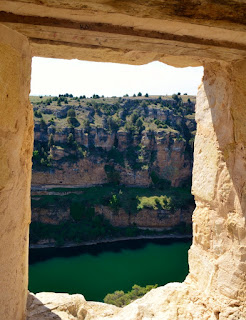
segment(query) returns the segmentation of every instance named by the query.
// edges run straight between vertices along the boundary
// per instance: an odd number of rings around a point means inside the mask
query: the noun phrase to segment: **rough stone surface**
[[[246,5],[244,1],[236,0],[221,1],[205,0],[187,0],[181,1],[177,0],[163,1],[156,0],[146,1],[130,1],[100,0],[84,1],[74,0],[70,1],[64,0],[26,0],[12,1],[0,2],[0,21],[10,27],[19,31],[29,38],[32,46],[33,55],[61,58],[101,61],[136,64],[142,64],[157,60],[176,66],[195,66],[203,64],[204,59],[212,61],[218,60],[235,61],[246,57],[245,17]]]
[[[35,295],[30,293],[28,297],[27,306],[28,311],[26,320],[81,320],[100,319],[111,318],[111,316],[115,316],[121,309],[111,305],[109,305],[97,302],[87,302],[81,294],[70,295],[65,293],[56,294],[58,293],[47,293],[43,292]]]
[[[146,148],[149,153],[154,151],[156,159],[152,162],[148,160],[148,168],[139,170],[134,169],[130,166],[123,167],[118,164],[114,166],[120,176],[120,183],[127,186],[137,186],[148,187],[151,183],[151,172],[156,171],[159,177],[170,181],[172,186],[176,187],[181,186],[191,179],[192,161],[192,156],[186,154],[187,141],[177,139],[178,134],[170,132],[167,133],[160,130],[156,132],[154,136],[148,136],[147,132],[143,130],[142,134],[137,136],[133,142],[130,135],[125,132],[117,131],[117,141],[119,144],[118,150],[122,151],[133,146],[137,146],[141,142]],[[68,152],[64,149],[52,147],[50,152],[54,160],[53,165],[49,170],[43,171],[33,169],[32,178],[32,185],[36,187],[40,185],[58,185],[86,187],[105,184],[108,181],[104,166],[110,164],[112,160],[108,160],[99,155],[90,155],[83,159],[76,162],[66,159]],[[95,130],[94,134],[82,133],[78,134],[78,129],[75,135],[76,141],[85,146],[89,136],[91,145],[107,150],[110,150],[116,142],[114,134],[104,132],[102,136],[102,130]],[[69,128],[65,128],[63,132],[55,133],[54,140],[66,144]],[[38,127],[35,131],[35,141],[48,141],[48,134],[43,134]]]
[[[29,44],[23,36],[1,25],[0,30],[0,107],[0,220],[1,229],[0,234],[0,319],[9,320],[25,320],[25,309],[27,293],[28,273],[28,246],[30,215],[31,215],[30,206],[31,162],[33,143],[33,126],[32,109],[29,99],[29,95],[31,64],[31,57],[29,49]]]
[[[160,209],[156,210],[152,209],[144,209],[134,214],[127,212],[122,208],[115,212],[112,208],[102,205],[95,205],[95,215],[102,215],[109,220],[112,225],[118,227],[126,227],[134,224],[139,227],[148,228],[155,228],[159,229],[164,228],[168,228],[176,226],[183,222],[191,225],[191,217],[195,206],[191,205],[187,208],[178,209],[173,212],[169,210],[164,210]],[[60,206],[51,205],[45,208],[39,207],[32,207],[32,222],[41,222],[41,223],[58,225],[67,221],[71,221],[70,210],[69,205],[64,204]]]
[[[236,0],[220,1],[205,0],[135,1],[115,1],[95,0],[91,1],[43,0],[0,1],[0,22],[9,27],[0,29],[0,54],[1,110],[0,125],[1,131],[0,216],[1,220],[0,249],[1,276],[0,281],[0,319],[11,320],[24,320],[27,289],[27,264],[28,226],[30,218],[30,185],[32,138],[32,123],[31,110],[28,100],[30,73],[30,57],[28,44],[22,36],[10,30],[14,29],[27,36],[31,44],[33,55],[61,58],[76,58],[89,60],[141,64],[157,60],[176,66],[205,66],[204,82],[199,91],[197,105],[198,132],[195,144],[195,160],[193,186],[197,207],[193,217],[194,240],[189,253],[190,274],[183,284],[171,284],[153,290],[141,299],[120,310],[110,306],[94,303],[85,303],[81,296],[60,298],[57,294],[40,297],[41,303],[28,303],[28,310],[35,312],[28,319],[94,319],[145,320],[149,319],[186,320],[246,320],[245,300],[246,288],[245,266],[246,248],[245,207],[246,203],[245,190],[245,158],[246,130],[244,121],[246,114],[246,64],[245,1]],[[44,311],[46,305],[51,305],[50,311]]]

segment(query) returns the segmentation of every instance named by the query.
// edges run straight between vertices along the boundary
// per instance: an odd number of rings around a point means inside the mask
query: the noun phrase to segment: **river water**
[[[187,252],[191,244],[191,240],[149,239],[147,240],[138,240],[124,241],[72,248],[62,248],[30,249],[29,270],[29,290],[35,293],[45,291],[75,293],[80,293],[84,295],[87,300],[102,301],[106,294],[119,290],[129,291],[134,284],[142,286],[153,284],[163,285],[169,282],[182,282],[185,278],[188,272]]]

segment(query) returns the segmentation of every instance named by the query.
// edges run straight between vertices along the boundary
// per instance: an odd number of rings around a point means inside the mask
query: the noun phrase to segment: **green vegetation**
[[[132,97],[126,96],[119,98],[115,97],[105,98],[95,94],[90,99],[84,96],[76,97],[68,93],[57,97],[30,97],[34,104],[34,112],[35,126],[37,135],[34,143],[33,162],[33,170],[42,170],[52,172],[62,169],[65,162],[69,164],[85,158],[91,163],[99,164],[105,170],[106,184],[96,187],[68,190],[68,194],[59,194],[60,191],[64,192],[65,188],[52,190],[58,195],[41,195],[32,197],[32,207],[49,208],[66,208],[70,212],[69,221],[56,225],[50,225],[37,222],[31,224],[31,242],[34,243],[43,238],[54,239],[58,245],[68,241],[75,242],[116,237],[130,237],[138,235],[153,234],[148,230],[140,230],[133,225],[126,228],[115,228],[103,216],[95,213],[96,206],[107,206],[116,216],[122,208],[127,214],[138,215],[144,209],[158,210],[165,215],[165,210],[172,214],[179,208],[185,208],[194,202],[190,192],[190,182],[185,183],[186,188],[171,188],[171,179],[175,176],[177,168],[171,164],[163,169],[159,167],[159,153],[158,144],[170,149],[175,142],[176,150],[182,150],[185,160],[192,161],[192,153],[195,130],[194,109],[194,97],[186,95],[182,97],[179,93],[172,96],[150,96],[140,92]],[[132,176],[132,180],[141,181],[141,175],[150,188],[127,188],[123,184],[127,176]],[[164,232],[189,232],[189,226],[182,224],[173,229]]]
[[[147,197],[143,196],[145,197],[138,197],[139,203],[137,206],[137,209],[140,210],[147,208],[156,210],[161,208],[166,210],[173,211],[174,207],[174,204],[171,197],[163,196],[155,196]]]
[[[161,96],[163,97],[150,96],[146,93],[144,97],[140,91],[137,96],[133,97],[126,95],[122,98],[104,98],[94,94],[90,99],[84,96],[74,97],[71,94],[59,95],[59,97],[30,97],[31,102],[34,104],[35,109],[34,114],[35,118],[35,122],[39,123],[41,118],[47,122],[51,115],[54,115],[65,108],[67,109],[66,114],[69,123],[72,119],[77,119],[76,125],[79,129],[84,127],[84,121],[90,117],[90,124],[94,127],[103,128],[112,132],[124,128],[132,130],[132,126],[136,126],[137,130],[144,128],[148,130],[151,126],[156,129],[162,127],[166,129],[169,127],[176,130],[176,126],[175,121],[170,122],[171,117],[180,116],[184,118],[194,113],[194,105],[195,97],[186,95],[182,96],[177,94],[170,96]],[[65,127],[66,123],[62,117],[54,117],[54,123],[57,129],[61,129]],[[163,120],[154,115],[161,111],[164,112],[167,119]],[[102,118],[106,116],[108,122],[106,127],[102,122]],[[95,117],[99,118],[97,124],[93,124]],[[151,115],[148,114],[151,109]],[[142,120],[137,122],[138,118]],[[130,120],[131,126],[128,125]]]
[[[104,301],[105,303],[114,305],[118,307],[122,307],[127,305],[133,301],[140,298],[146,294],[146,293],[155,288],[159,285],[148,285],[145,287],[139,287],[141,286],[135,284],[134,286],[133,284],[132,290],[126,293],[122,290],[118,291],[113,292],[115,293],[108,294],[105,296]]]
[[[140,91],[135,97],[125,96],[121,98],[114,97],[110,98],[105,98],[95,94],[90,99],[83,96],[75,97],[71,94],[59,95],[59,97],[29,97],[34,104],[34,112],[35,126],[41,133],[40,137],[35,142],[34,147],[33,162],[35,170],[44,170],[48,167],[55,166],[59,167],[59,161],[52,159],[50,147],[62,147],[69,156],[62,160],[76,161],[85,157],[96,156],[108,161],[113,160],[113,164],[106,163],[103,165],[112,165],[115,169],[112,177],[112,171],[106,172],[109,183],[117,180],[117,165],[124,167],[129,167],[135,171],[140,170],[146,170],[153,171],[152,166],[155,160],[155,151],[146,148],[142,141],[143,134],[154,141],[156,134],[171,134],[171,141],[177,140],[186,143],[186,157],[192,159],[193,142],[195,130],[194,111],[194,97],[186,95],[175,94],[171,96],[150,96],[146,93],[144,97]],[[115,135],[115,142],[110,151],[94,147],[92,140],[95,133],[103,139],[103,135]],[[125,132],[129,147],[123,151],[119,151],[117,133],[118,131]],[[80,133],[76,135],[78,129],[82,130],[82,135],[88,133],[88,143],[84,146],[78,139]],[[164,188],[170,184],[168,175],[160,181],[155,186]],[[67,141],[60,142],[56,135],[67,136]]]
[[[70,212],[71,219],[66,222],[56,225],[45,224],[37,222],[32,222],[30,230],[30,239],[31,243],[35,243],[39,240],[45,238],[54,239],[59,246],[66,242],[78,242],[98,239],[124,237],[132,237],[142,235],[147,235],[158,234],[157,232],[148,230],[139,230],[136,226],[132,225],[126,228],[113,227],[107,219],[102,215],[95,214],[95,205],[101,205],[111,207],[116,214],[121,207],[128,213],[135,215],[144,208],[151,208],[155,210],[159,208],[167,210],[171,212],[176,208],[184,208],[193,203],[193,199],[188,189],[176,188],[170,188],[164,192],[158,189],[136,188],[128,188],[123,186],[109,185],[105,185],[102,187],[97,187],[73,189],[65,188],[55,188],[51,190],[57,195],[44,195],[32,196],[32,208],[53,208],[62,209],[67,208]],[[159,234],[165,234],[178,232],[180,234],[190,234],[190,227],[185,224],[182,224],[170,230],[163,231]],[[61,192],[66,194],[58,194]]]
[[[52,143],[52,138],[51,136],[51,141],[48,142],[50,143],[45,143],[37,142],[35,145],[35,149],[33,152],[33,164],[35,167],[45,169],[43,168],[51,167],[52,165],[52,157],[49,153],[49,148],[48,144],[51,143]]]

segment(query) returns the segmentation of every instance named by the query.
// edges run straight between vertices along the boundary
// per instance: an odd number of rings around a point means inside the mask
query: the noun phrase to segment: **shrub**
[[[67,117],[71,118],[75,118],[76,116],[75,110],[73,109],[69,109],[67,113]]]
[[[45,120],[42,118],[41,117],[40,124],[40,128],[44,130],[48,128],[47,127]]]
[[[42,114],[39,110],[35,110],[34,112],[34,116],[38,118],[42,118]]]
[[[154,171],[152,171],[150,175],[152,182],[153,183],[155,187],[161,189],[161,190],[170,188],[171,184],[171,181],[170,181],[166,179],[160,178],[156,172]]]
[[[145,129],[145,126],[143,124],[143,120],[140,118],[138,118],[136,122],[136,126],[138,130],[139,134],[140,133]]]
[[[104,168],[105,172],[107,176],[108,182],[110,183],[119,185],[120,183],[120,173],[116,170],[115,169],[113,166],[109,165],[105,165]]]
[[[137,206],[137,209],[140,210],[147,208],[156,210],[159,209],[163,209],[171,211],[174,209],[174,205],[171,197],[167,197],[166,195],[161,195],[163,196],[157,196],[145,197],[145,196],[137,198],[139,202]]]
[[[113,194],[111,200],[110,198],[109,203],[110,207],[115,211],[119,211],[118,210],[120,206],[120,202],[116,194]]]
[[[107,294],[104,299],[104,301],[105,303],[114,305],[118,307],[121,307],[126,305],[130,303],[130,299],[124,291],[120,290],[121,291],[115,291],[115,292],[111,294]]]
[[[112,159],[113,159],[115,163],[119,164],[120,166],[124,167],[124,157],[123,153],[118,150],[114,145],[108,152],[107,155],[107,159],[108,161]]]
[[[148,285],[145,287],[139,287],[141,286],[135,284],[132,288],[132,290],[125,293],[124,291],[120,290],[121,291],[118,290],[113,293],[105,295],[104,302],[108,304],[112,304],[118,306],[118,307],[122,307],[139,298],[143,296],[152,289],[157,288],[158,285]]]
[[[82,126],[84,127],[86,133],[87,131],[87,134],[90,130],[91,129],[90,122],[88,119],[84,119],[86,120],[83,120]]]
[[[117,119],[112,118],[112,116],[109,116],[107,121],[109,130],[112,132],[116,132],[119,128],[120,124],[120,119],[117,118]]]
[[[48,146],[51,147],[55,144],[54,141],[54,139],[53,134],[50,134],[48,142]]]
[[[33,153],[33,159],[34,161],[38,161],[40,158],[39,151],[38,150],[34,150]]]

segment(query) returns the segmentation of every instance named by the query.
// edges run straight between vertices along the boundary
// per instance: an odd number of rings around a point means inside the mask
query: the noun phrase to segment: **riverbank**
[[[140,240],[145,239],[150,239],[148,240],[155,239],[192,239],[192,235],[183,235],[173,234],[170,234],[166,235],[150,235],[130,237],[123,237],[107,239],[101,239],[88,241],[78,242],[80,243],[71,242],[67,242],[67,243],[63,245],[57,246],[56,242],[52,242],[45,244],[33,244],[29,245],[30,250],[31,249],[36,249],[53,248],[57,247],[58,248],[66,248],[83,246],[87,246],[100,244],[105,243],[110,243],[124,241]]]

